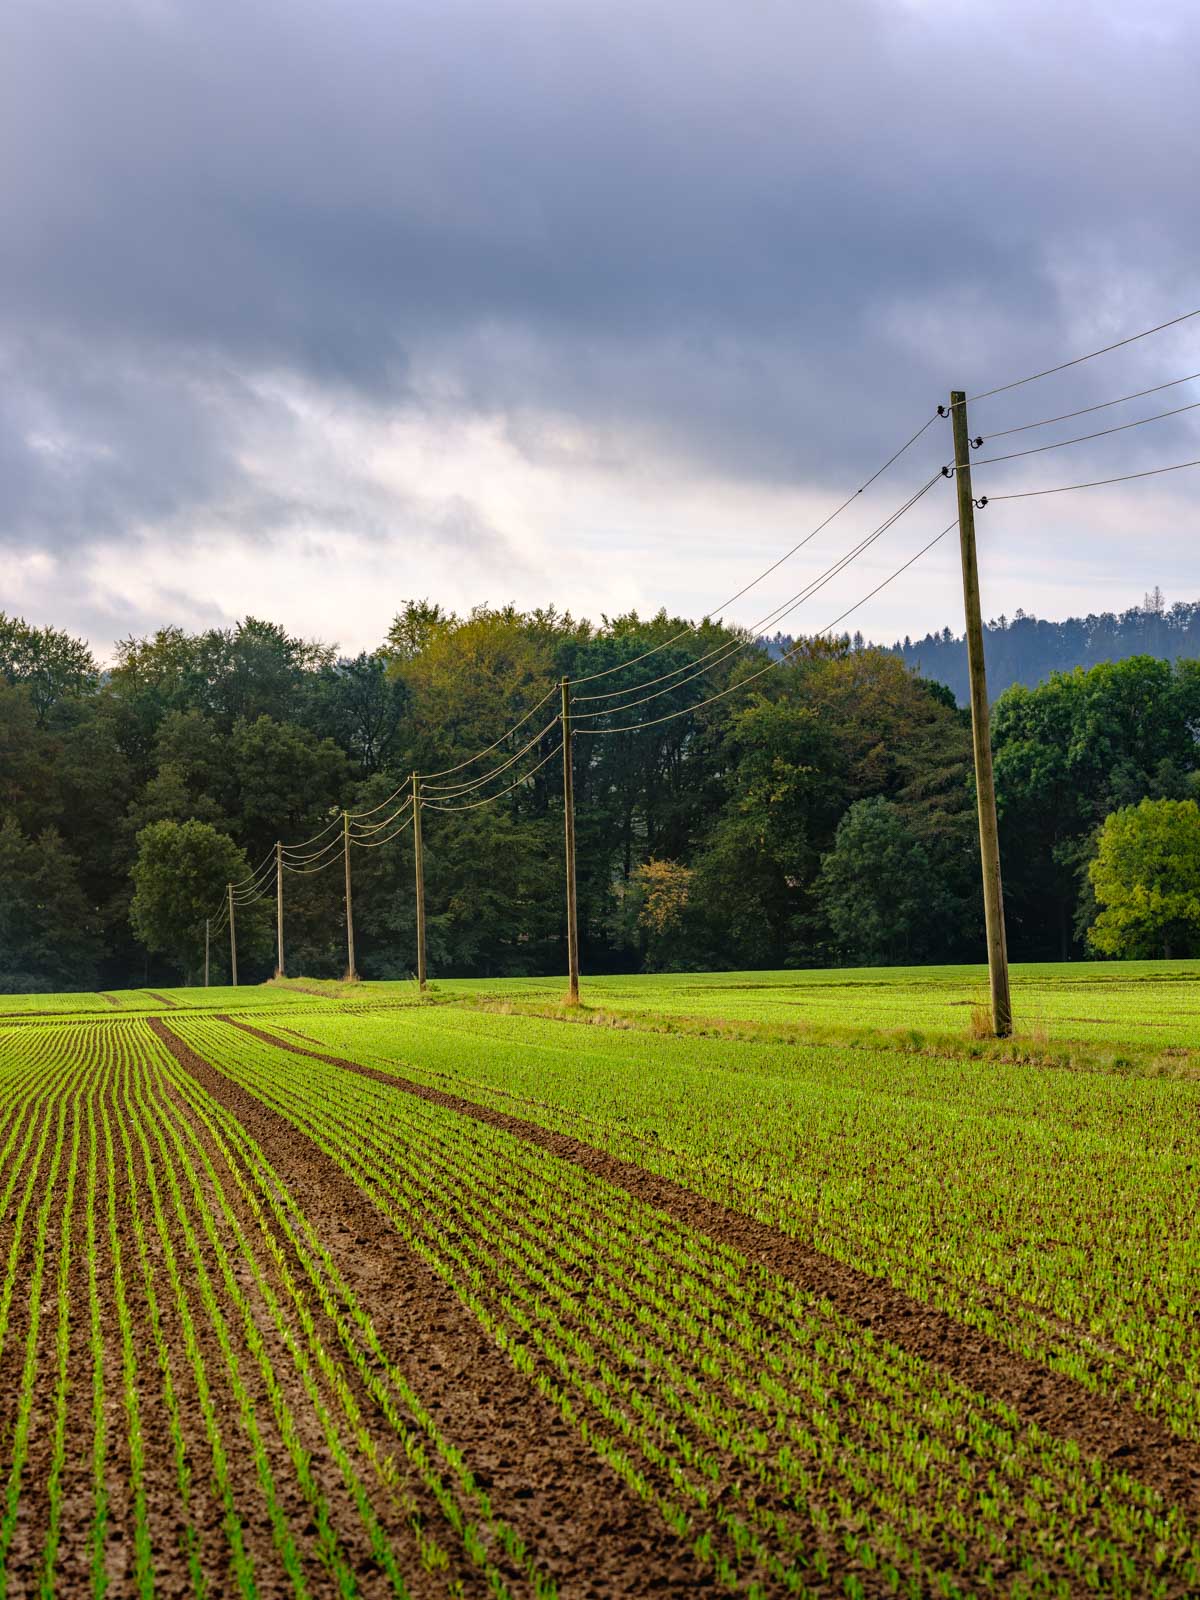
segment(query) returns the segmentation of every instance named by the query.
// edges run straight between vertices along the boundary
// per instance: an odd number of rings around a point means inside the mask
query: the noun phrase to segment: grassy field
[[[0,1594],[485,1595],[1196,1595],[1200,1578],[1200,964],[1150,963],[1014,969],[1015,1040],[976,1038],[972,1015],[987,993],[979,969],[697,975],[587,980],[583,1008],[564,1010],[561,981],[436,982],[422,1001],[412,984],[279,983],[260,987],[0,998]]]

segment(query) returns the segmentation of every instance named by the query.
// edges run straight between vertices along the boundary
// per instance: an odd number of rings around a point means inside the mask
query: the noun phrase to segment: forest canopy
[[[404,604],[378,649],[351,658],[259,619],[191,634],[177,627],[121,641],[104,671],[79,640],[0,617],[0,988],[160,985],[196,976],[201,942],[172,913],[169,874],[178,865],[186,923],[224,872],[268,857],[277,839],[302,841],[350,811],[376,806],[418,770],[449,769],[491,743],[548,694],[547,707],[489,759],[496,763],[533,741],[511,776],[538,769],[495,804],[430,811],[423,826],[430,972],[511,976],[563,969],[562,763],[554,758],[556,682],[616,669],[600,686],[631,690],[657,679],[656,719],[731,689],[691,714],[576,742],[579,900],[584,971],[980,960],[983,948],[969,721],[945,687],[916,673],[898,654],[843,639],[806,641],[770,671],[771,647],[716,622],[627,614],[593,625],[556,611],[480,607],[462,617],[423,600]],[[1098,908],[1089,867],[1106,816],[1144,800],[1197,798],[1200,664],[1139,656],[1002,693],[992,717],[1011,952],[1016,959],[1082,954]],[[403,977],[413,969],[415,938],[410,835],[352,856],[358,969],[367,977]],[[288,970],[335,975],[346,962],[342,878],[339,870],[285,877]],[[273,943],[248,915],[242,982],[270,975]],[[648,712],[598,716],[592,727],[623,728]],[[214,950],[213,981],[225,981],[227,952]]]

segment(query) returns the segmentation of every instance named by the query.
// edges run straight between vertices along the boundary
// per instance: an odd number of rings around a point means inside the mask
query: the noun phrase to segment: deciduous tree
[[[1200,953],[1200,809],[1194,800],[1146,799],[1136,806],[1123,808],[1107,817],[1099,833],[1096,855],[1088,871],[1100,911],[1088,934],[1090,945],[1103,954],[1122,957],[1185,956]]]

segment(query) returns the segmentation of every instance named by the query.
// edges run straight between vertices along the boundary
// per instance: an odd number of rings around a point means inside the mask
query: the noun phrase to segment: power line
[[[386,818],[377,823],[363,825],[356,819],[354,814],[350,814],[351,837],[364,838],[369,835],[383,830],[390,826],[412,803],[411,792],[407,799],[393,812]]]
[[[409,815],[394,831],[385,837],[372,840],[350,836],[350,844],[360,848],[378,848],[391,842],[402,834],[413,822],[413,816]],[[396,816],[402,814],[397,811]]]
[[[340,836],[335,836],[323,846],[314,851],[306,853],[294,851],[292,847],[284,845],[282,851],[286,863],[290,865],[292,860],[303,863],[317,859],[332,850],[340,850],[343,841]]]
[[[229,886],[236,890],[250,883],[262,873],[264,868],[274,860],[274,847],[266,859],[244,879],[234,882]]]
[[[821,532],[868,488],[918,440],[938,417],[940,413],[936,412],[858,488],[838,506],[820,523],[767,568],[736,593],[708,612],[707,616],[724,611],[770,575]],[[633,666],[697,631],[697,626],[693,624],[630,660],[575,680],[573,687],[603,678]],[[584,699],[597,698],[587,695]]]
[[[997,501],[1042,496],[1107,485],[1163,474],[1200,466],[1200,459],[1099,480],[1095,480],[1045,489],[1006,493],[981,497],[979,504],[984,505]]]
[[[336,853],[332,855],[324,862],[319,865],[307,867],[301,866],[294,866],[285,859],[283,863],[284,870],[294,875],[309,875],[326,870],[330,866],[338,863],[344,859],[340,848]]]
[[[427,788],[422,784],[422,796],[427,793],[437,795],[444,799],[449,799],[476,789],[508,770],[542,739],[555,725],[558,720],[557,714],[519,750],[506,761],[482,776],[456,785],[434,785]]]
[[[266,897],[267,892],[273,892],[265,888],[262,891],[254,895],[242,898],[235,898],[234,903],[236,907],[246,907],[257,903]]]
[[[850,495],[813,529],[748,583],[714,609],[720,613],[763,581],[815,537],[863,493],[920,439],[941,413],[935,412]],[[454,766],[434,772],[418,774],[423,780],[453,775],[495,750],[512,734],[518,731],[559,690],[556,684],[528,711],[495,741],[472,756]],[[679,640],[698,631],[698,626],[693,624],[628,660],[587,675],[574,681],[578,685],[598,680],[638,664],[668,648]]]
[[[621,713],[671,692],[718,666],[742,650],[752,647],[757,641],[757,635],[762,628],[778,624],[829,583],[893,526],[940,480],[941,474],[935,474],[880,525],[803,589],[765,615],[751,631],[752,637],[724,644],[692,664],[697,669],[676,683],[655,692],[610,708],[578,713],[582,717],[596,717]],[[619,692],[634,694],[641,688],[650,687],[660,679]],[[708,661],[718,650],[723,652],[716,661]],[[674,676],[686,669],[681,668],[666,676]]]
[[[1200,307],[1181,315],[1078,357],[986,391],[967,396],[966,403],[970,403],[1002,393],[1065,370],[1132,343],[1200,315]]]
[[[575,728],[574,732],[581,735],[605,735],[637,731],[660,724],[691,713],[726,697],[788,661],[805,646],[809,639],[803,639],[755,673],[695,704],[639,723],[612,728]],[[930,550],[958,524],[956,518],[940,533],[830,624],[809,638],[818,638],[827,633],[892,582]]]
[[[463,805],[444,805],[422,801],[422,808],[445,813],[465,812],[487,805],[511,793],[525,783],[561,751],[562,743],[561,738],[556,746],[533,767],[507,788],[494,795]]]
[[[309,839],[297,842],[294,846],[285,846],[286,849],[301,850],[314,843],[323,837],[341,822],[341,814],[339,813],[323,828]]]
[[[974,441],[977,446],[988,440],[999,438],[1068,420],[1153,394],[1200,378],[1200,371],[1149,388],[1053,417],[1000,430],[993,430]]]
[[[971,464],[976,467],[1017,459],[1037,453],[1042,453],[1126,431],[1196,409],[1200,408],[1200,400],[1145,418],[1080,436],[1036,447],[995,456],[974,459]]]
[[[557,685],[552,688],[515,723],[492,744],[477,752],[472,756],[454,766],[435,772],[417,774],[422,780],[448,776],[463,770],[478,760],[496,749],[513,733],[521,727],[559,691]]]

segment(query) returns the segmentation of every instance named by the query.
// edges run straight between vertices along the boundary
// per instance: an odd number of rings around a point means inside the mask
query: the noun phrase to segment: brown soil
[[[158,992],[146,990],[145,993],[168,1009],[178,1009],[178,1002]]]
[[[731,1245],[752,1260],[829,1299],[836,1309],[904,1350],[935,1365],[977,1391],[1011,1406],[1023,1421],[1075,1442],[1088,1454],[1114,1463],[1193,1515],[1200,1514],[1200,1447],[1179,1437],[1118,1398],[1101,1395],[1018,1354],[945,1313],[878,1279],[825,1255],[767,1225],[692,1192],[681,1185],[570,1137],[444,1091],[308,1048],[226,1015],[220,1019],[280,1048],[349,1070],[521,1137],[611,1183],[713,1239]]]
[[[522,1537],[565,1598],[609,1600],[611,1596],[690,1596],[712,1590],[712,1574],[698,1564],[686,1542],[669,1534],[655,1511],[633,1497],[533,1385],[521,1376],[447,1285],[403,1243],[362,1190],[289,1122],[222,1075],[187,1046],[162,1018],[146,1023],[207,1093],[233,1114],[264,1151],[370,1315],[390,1360],[404,1373],[489,1495],[495,1512]],[[425,1592],[420,1571],[412,1573],[418,1596]]]

